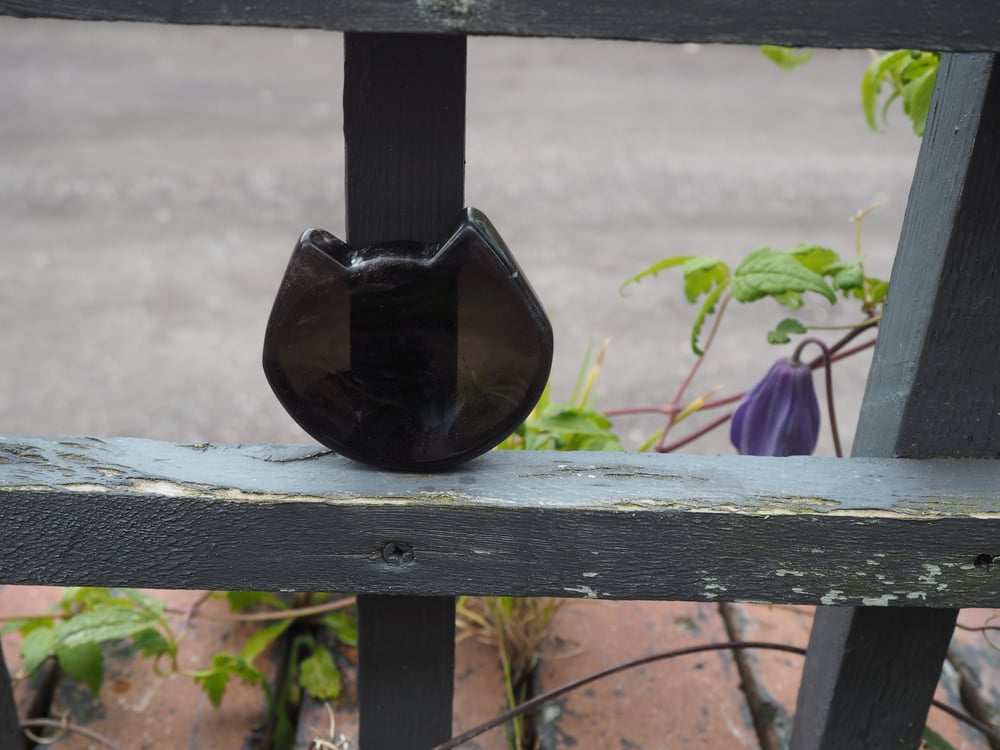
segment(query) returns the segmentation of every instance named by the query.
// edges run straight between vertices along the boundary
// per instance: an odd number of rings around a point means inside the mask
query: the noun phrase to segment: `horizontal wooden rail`
[[[305,27],[351,31],[613,38],[665,42],[761,43],[829,47],[915,48],[948,51],[1000,51],[1000,16],[994,2],[974,0],[817,0],[594,0],[569,3],[557,0],[381,0],[372,3],[353,0],[253,0],[235,3],[224,0],[57,0],[0,0],[0,15],[98,20],[144,21],[186,24],[245,25],[284,27]]]
[[[130,439],[49,439],[0,437],[0,583],[102,585],[220,589],[292,589],[428,595],[494,594],[677,600],[747,600],[787,603],[928,606],[1000,606],[1000,574],[988,561],[1000,552],[1000,461],[718,457],[608,453],[493,452],[449,474],[420,475],[377,472],[313,447],[185,445]]]

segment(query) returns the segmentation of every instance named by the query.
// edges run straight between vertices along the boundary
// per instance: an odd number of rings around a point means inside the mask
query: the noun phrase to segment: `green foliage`
[[[57,618],[45,616],[10,623],[7,629],[20,631],[24,636],[20,650],[25,674],[31,674],[50,658],[54,658],[64,672],[88,687],[96,694],[100,689],[105,673],[102,643],[113,640],[132,638],[134,649],[146,657],[168,656],[172,660],[176,654],[176,641],[163,615],[166,603],[131,589],[113,589],[82,587],[64,589],[59,606],[64,616]]]
[[[738,302],[750,302],[767,297],[780,297],[791,292],[800,294],[809,291],[822,295],[832,303],[836,301],[836,296],[822,276],[806,266],[794,252],[782,252],[764,247],[750,252],[733,272],[733,297]]]
[[[929,727],[924,727],[922,739],[923,740],[922,747],[925,750],[957,750],[954,746]]]
[[[760,49],[763,54],[784,70],[789,71],[794,69],[810,61],[812,57],[811,51],[798,49],[784,46],[764,45]]]
[[[791,310],[802,308],[804,293],[818,294],[834,304],[838,299],[836,292],[861,301],[864,312],[870,314],[884,301],[888,283],[865,275],[861,255],[844,261],[834,249],[812,244],[799,244],[784,252],[764,246],[749,252],[733,271],[718,258],[703,256],[680,256],[663,259],[627,279],[622,285],[621,290],[644,279],[656,276],[667,269],[680,268],[683,275],[683,291],[687,302],[700,305],[691,329],[691,347],[696,356],[704,356],[700,340],[706,319],[715,313],[729,297],[740,303],[751,303],[768,297]],[[788,343],[790,335],[806,333],[809,328],[796,319],[786,318],[767,334],[768,342],[775,344]]]
[[[782,344],[790,342],[790,334],[803,334],[808,332],[808,328],[799,321],[793,318],[785,318],[777,325],[775,329],[767,333],[767,339],[770,344]]]
[[[320,621],[335,635],[338,641],[346,646],[353,647],[358,647],[357,619],[352,615],[342,611],[336,611],[325,614]]]
[[[874,59],[865,72],[861,84],[862,107],[867,123],[872,130],[879,131],[879,118],[885,124],[888,109],[893,101],[900,98],[904,112],[910,119],[915,133],[922,137],[929,111],[940,59],[940,53],[911,50],[898,50],[886,53]],[[879,104],[881,98],[883,102],[879,112]]]
[[[314,644],[310,655],[301,661],[299,665],[299,685],[317,700],[330,700],[339,697],[341,690],[341,673],[334,661],[333,654],[324,647]]]
[[[105,674],[103,643],[130,639],[131,650],[143,658],[153,659],[155,672],[164,676],[177,673],[191,677],[216,708],[220,707],[230,680],[234,678],[265,689],[274,722],[275,748],[290,748],[294,740],[294,727],[289,717],[290,706],[298,701],[302,690],[319,700],[328,700],[340,694],[341,676],[330,647],[338,641],[354,647],[358,642],[355,617],[345,611],[331,611],[313,619],[310,613],[298,617],[289,604],[270,592],[229,592],[221,594],[234,612],[250,607],[288,613],[288,617],[268,621],[249,636],[239,653],[221,652],[214,654],[208,666],[192,670],[180,670],[177,659],[178,643],[168,619],[169,613],[164,600],[130,589],[75,587],[64,589],[55,616],[45,615],[8,622],[3,632],[20,631],[23,635],[21,650],[24,675],[31,674],[49,659],[55,659],[63,671],[96,694],[100,691]],[[285,683],[276,690],[254,662],[297,624],[310,630],[293,636],[292,661],[285,675]],[[166,661],[167,669],[157,667],[162,659]]]
[[[207,695],[211,703],[216,709],[220,707],[229,679],[235,676],[252,685],[260,685],[264,678],[262,673],[241,655],[224,652],[213,654],[210,668],[192,671],[191,676]]]
[[[621,451],[622,447],[609,419],[590,404],[590,393],[599,374],[604,352],[603,347],[598,354],[593,365],[589,364],[589,352],[583,364],[570,403],[555,403],[551,401],[549,387],[547,387],[529,416],[498,448],[506,449],[578,451]]]
[[[879,132],[879,120],[886,124],[888,110],[893,101],[899,99],[916,135],[923,136],[935,85],[941,53],[904,49],[887,52],[875,58],[864,72],[860,88],[863,114],[870,128]],[[811,51],[779,46],[765,45],[760,48],[762,53],[786,71],[792,70],[809,61],[812,55]]]

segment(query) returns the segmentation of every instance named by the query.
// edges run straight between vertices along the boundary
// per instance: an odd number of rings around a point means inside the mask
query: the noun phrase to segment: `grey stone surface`
[[[340,108],[342,47],[339,35],[323,32],[0,20],[0,352],[0,433],[157,437],[177,441],[310,442],[271,397],[258,362],[266,317],[293,242],[307,225],[343,234],[343,164]],[[752,48],[683,46],[568,40],[474,38],[469,45],[467,203],[485,211],[512,247],[551,315],[557,339],[553,395],[567,398],[589,343],[613,338],[595,393],[602,408],[666,402],[693,360],[686,338],[695,310],[683,300],[677,273],[642,284],[623,299],[617,289],[624,278],[668,254],[711,254],[733,261],[756,246],[815,242],[852,252],[851,213],[875,201],[885,206],[866,221],[864,242],[872,273],[889,274],[919,141],[896,110],[887,135],[871,134],[861,116],[857,86],[869,58],[865,51],[821,52],[803,69],[785,74]],[[786,313],[771,303],[733,307],[690,394],[723,384],[730,392],[750,386],[785,349],[768,348],[763,334]],[[839,367],[837,389],[847,447],[860,402],[868,358]],[[821,300],[802,313],[804,320],[827,323],[851,320]],[[620,419],[621,431],[633,445],[656,427],[655,420]],[[730,451],[723,431],[689,449],[708,453]]]

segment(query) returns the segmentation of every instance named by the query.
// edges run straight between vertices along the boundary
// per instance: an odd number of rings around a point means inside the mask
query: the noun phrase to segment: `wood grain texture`
[[[762,43],[825,47],[915,48],[960,51],[1000,50],[1000,18],[993,3],[976,0],[926,0],[917,6],[904,0],[775,0],[752,2],[741,0],[662,0],[594,0],[584,3],[568,3],[557,0],[385,0],[361,3],[348,0],[258,0],[236,4],[217,0],[177,2],[173,0],[0,0],[0,14],[15,16],[201,24],[301,27],[387,33],[437,33],[610,38],[670,42]]]
[[[378,472],[313,447],[180,445],[144,440],[56,440],[0,439],[0,582],[218,589],[295,589],[431,595],[476,594],[544,595],[699,601],[728,600],[933,607],[1000,605],[1000,575],[973,564],[979,554],[1000,554],[1000,464],[992,461],[937,461],[531,452],[491,452],[450,473],[427,475]],[[382,560],[381,547],[394,540],[413,545],[413,564],[395,567]]]
[[[879,335],[852,455],[925,458],[942,456],[1000,458],[1000,415],[996,407],[1000,378],[1000,339],[995,335],[1000,321],[1000,298],[996,294],[1000,260],[996,248],[1000,233],[1000,193],[995,180],[1000,171],[1000,69],[994,55],[945,55],[942,60],[933,103],[916,170],[890,284],[891,292]],[[792,740],[793,750],[835,750],[839,748],[917,748],[957,615],[955,608],[903,612],[820,608],[813,627]]]
[[[360,727],[358,746],[377,750],[391,750],[402,747],[431,748],[451,737],[455,655],[455,599],[450,596],[429,597],[397,596],[362,596],[358,598]]]
[[[464,198],[466,40],[462,37],[440,37],[400,34],[348,34],[345,38],[344,111],[347,223],[348,242],[357,248],[401,240],[428,243],[442,242],[452,233],[461,217]]]

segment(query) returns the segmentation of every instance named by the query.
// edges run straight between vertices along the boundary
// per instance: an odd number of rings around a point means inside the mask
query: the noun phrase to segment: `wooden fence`
[[[1000,548],[1000,209],[1000,12],[983,0],[861,2],[822,0],[663,0],[378,0],[262,0],[242,3],[159,0],[0,0],[0,15],[323,28],[346,30],[344,90],[348,241],[359,246],[401,238],[430,241],[446,234],[463,204],[465,55],[468,34],[583,36],[674,42],[776,43],[830,47],[920,48],[946,50],[914,179],[852,458],[842,460],[599,454],[490,454],[445,475],[406,475],[368,471],[326,452],[279,446],[185,446],[139,440],[1,438],[0,443],[0,583],[255,589],[348,590],[359,592],[361,745],[366,750],[430,747],[450,737],[454,643],[454,596],[464,594],[552,595],[644,599],[788,602],[820,605],[811,641],[791,739],[794,750],[917,748],[959,606],[1000,606],[1000,575],[989,564]],[[19,735],[10,700],[0,695],[0,747],[12,746]]]

